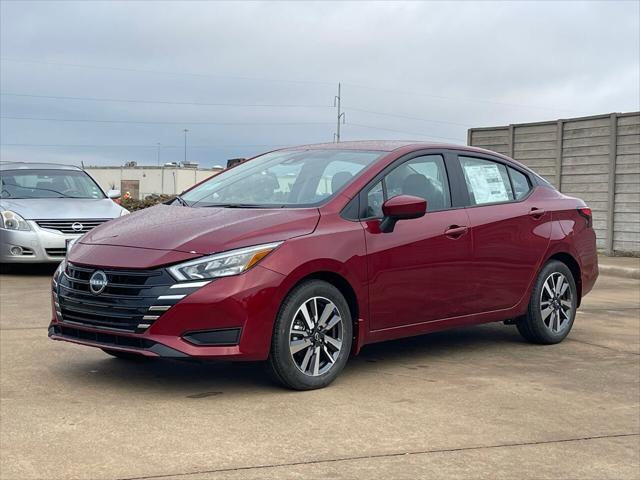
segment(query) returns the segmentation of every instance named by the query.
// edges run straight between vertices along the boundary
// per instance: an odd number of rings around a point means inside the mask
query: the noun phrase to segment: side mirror
[[[385,233],[392,232],[397,221],[400,220],[419,218],[425,215],[427,207],[427,201],[419,197],[408,195],[398,195],[388,200],[382,205],[382,209],[384,216],[380,224],[380,230]]]
[[[107,192],[107,197],[111,199],[117,199],[121,197],[121,193],[120,190],[116,190],[112,189]]]

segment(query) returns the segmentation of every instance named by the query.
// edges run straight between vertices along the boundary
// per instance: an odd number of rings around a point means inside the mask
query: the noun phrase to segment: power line
[[[80,64],[63,62],[56,62],[32,59],[24,59],[12,57],[0,57],[1,61],[7,61],[19,63],[26,63],[68,67],[107,70],[129,72],[154,74],[171,75],[211,78],[265,82],[302,84],[333,85],[336,83],[316,80],[300,80],[282,79],[227,75],[219,75],[196,72],[176,72],[160,70],[142,69],[136,68],[101,65]]]
[[[422,137],[440,139],[451,140],[459,142],[464,142],[464,140],[460,138],[437,136],[429,134],[421,133],[411,132],[400,130],[392,129],[370,125],[347,122],[347,125],[349,125],[358,127],[392,132],[413,135],[417,135]]]
[[[299,121],[293,122],[214,122],[204,121],[200,122],[188,121],[146,121],[124,120],[90,119],[79,119],[59,118],[37,117],[13,116],[9,116],[1,115],[0,119],[36,121],[64,122],[79,123],[136,124],[163,125],[206,125],[229,126],[265,126],[269,125],[280,126],[313,125],[333,125],[333,123],[327,122],[303,122]]]
[[[296,80],[239,76],[230,76],[188,72],[175,72],[170,71],[141,69],[126,67],[108,66],[59,62],[48,61],[32,59],[25,59],[10,57],[0,57],[0,60],[21,63],[27,63],[80,68],[110,70],[130,72],[185,76],[209,78],[231,79],[264,82],[304,84],[331,85],[335,85],[335,82],[324,81],[320,80]],[[529,108],[557,112],[557,109],[546,106],[540,106],[497,101],[490,99],[482,99],[470,97],[458,97],[406,91],[368,85],[345,83],[341,84],[355,88],[382,91],[387,93],[420,97],[433,98],[450,101],[459,101],[498,105],[521,108]]]
[[[172,101],[156,100],[134,99],[105,98],[101,97],[86,97],[68,96],[46,95],[15,93],[0,93],[3,96],[64,100],[103,102],[125,103],[148,104],[183,105],[192,106],[209,106],[242,107],[297,108],[334,108],[330,105],[314,104],[288,104],[266,103],[221,103]]]
[[[344,107],[348,110],[365,113],[389,117],[414,120],[431,123],[447,124],[450,125],[466,127],[471,127],[474,125],[447,121],[441,120],[436,120],[404,115],[388,113],[389,112],[382,112],[363,109],[347,106],[349,107]]]
[[[10,147],[59,148],[141,148],[158,149],[156,148],[167,149],[182,149],[184,145],[163,145],[159,146],[156,144],[143,145],[145,144],[133,144],[129,145],[123,144],[42,144],[16,143],[1,143],[0,147]],[[212,144],[210,145],[190,145],[189,148],[199,149],[203,149],[225,147],[282,147],[287,145],[285,144]]]
[[[503,102],[492,100],[467,97],[457,97],[429,94],[420,92],[404,91],[386,88],[356,84],[343,83],[343,85],[355,88],[374,90],[381,91],[388,93],[416,97],[420,97],[433,98],[450,101],[472,102],[522,108],[529,108],[557,112],[558,108],[553,108],[546,106],[541,106]]]

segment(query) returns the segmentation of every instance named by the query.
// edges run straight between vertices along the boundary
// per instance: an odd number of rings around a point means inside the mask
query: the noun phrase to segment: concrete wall
[[[111,188],[120,189],[121,180],[139,180],[139,198],[141,199],[150,194],[176,194],[209,177],[221,170],[168,167],[144,167],[128,168],[122,167],[89,167],[85,169],[93,176],[103,189],[107,190]]]
[[[594,212],[594,224],[599,248],[609,254],[640,254],[640,112],[622,114],[616,113],[586,117],[497,127],[473,128],[468,131],[468,144],[488,149],[510,156],[533,169],[566,194],[583,198]]]

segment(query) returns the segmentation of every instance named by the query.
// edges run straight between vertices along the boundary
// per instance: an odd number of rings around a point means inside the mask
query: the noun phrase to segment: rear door
[[[473,237],[473,257],[469,277],[475,286],[473,308],[475,313],[504,309],[515,306],[522,297],[538,267],[550,241],[550,231],[551,213],[535,203],[531,180],[528,173],[498,159],[489,156],[459,153],[457,166],[466,186],[468,198],[467,212]]]
[[[396,162],[363,191],[360,202],[363,209],[362,222],[365,231],[370,299],[370,322],[372,330],[380,330],[437,320],[469,313],[473,287],[467,280],[472,254],[472,244],[465,207],[452,208],[451,191],[443,154],[418,154]],[[427,212],[423,218],[399,221],[393,232],[383,233],[379,228],[382,213],[381,206],[384,201],[400,194],[419,196],[427,200]]]

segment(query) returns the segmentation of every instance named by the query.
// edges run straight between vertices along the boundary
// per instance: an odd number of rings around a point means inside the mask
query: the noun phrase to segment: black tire
[[[545,264],[539,273],[534,286],[529,303],[527,314],[517,319],[516,324],[519,333],[529,342],[546,345],[560,343],[569,333],[575,319],[578,295],[575,280],[571,271],[563,262],[552,260]],[[554,297],[550,294],[552,290],[554,295],[558,293],[547,284],[547,289],[544,284],[551,279],[551,284],[557,283],[561,275],[569,285],[562,296]],[[543,303],[543,301],[555,297],[555,302],[551,300]],[[570,298],[566,297],[570,293]]]
[[[144,355],[125,351],[109,349],[102,349],[102,350],[109,355],[110,355],[119,359],[130,361],[141,362],[147,361],[152,358]]]
[[[283,302],[275,322],[268,365],[275,378],[286,387],[297,390],[309,390],[322,388],[330,384],[344,368],[350,353],[353,336],[353,326],[349,307],[344,297],[338,289],[329,283],[319,280],[310,280],[302,283],[293,289]],[[324,345],[329,349],[335,348],[328,345],[318,319],[319,313],[309,312],[317,327],[313,330],[309,329],[299,334],[293,332],[300,328],[302,316],[298,309],[316,297],[321,302],[325,300],[330,301],[324,307],[332,303],[338,314],[333,313],[332,320],[337,316],[341,317],[341,349],[329,352],[335,356],[334,363],[330,362],[327,354],[322,350]],[[304,358],[308,350],[312,351],[309,364],[315,361],[317,350],[320,361],[325,362],[326,371],[315,374],[311,365],[309,374],[303,372],[297,361],[304,365]],[[316,343],[294,355],[290,348],[290,340],[298,338]],[[314,337],[315,330],[322,338]],[[316,307],[316,310],[324,311],[324,308]],[[336,330],[331,330],[331,335],[335,334]]]

